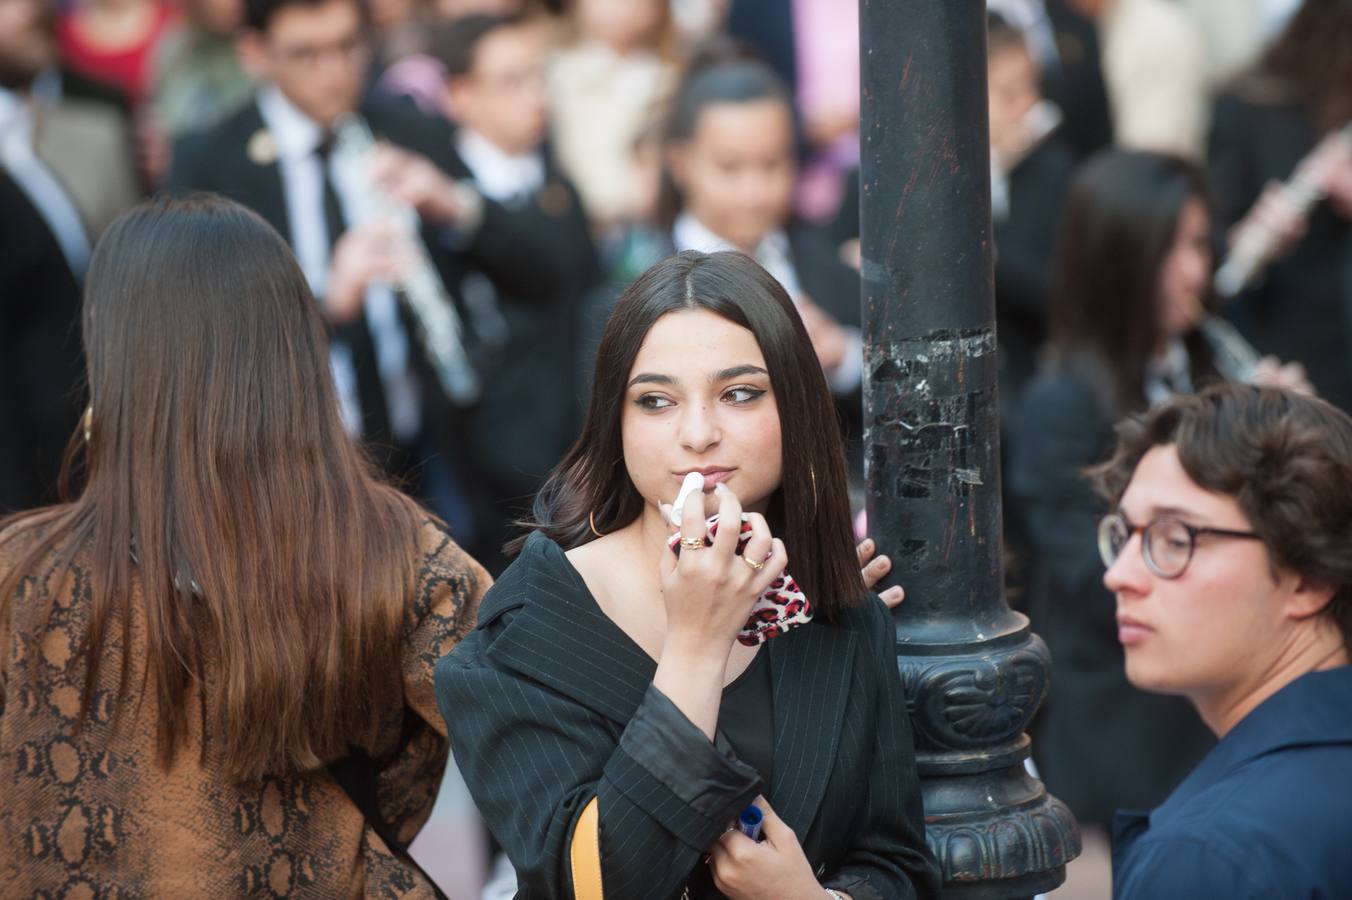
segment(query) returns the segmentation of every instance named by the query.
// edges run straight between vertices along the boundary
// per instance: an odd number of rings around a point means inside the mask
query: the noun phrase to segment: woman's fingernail
[[[729,489],[721,482],[716,484],[714,489],[716,493],[726,493]]]

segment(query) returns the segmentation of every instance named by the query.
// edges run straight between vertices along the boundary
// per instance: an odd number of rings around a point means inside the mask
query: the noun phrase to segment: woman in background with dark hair
[[[1147,152],[1108,151],[1087,161],[1072,181],[1053,268],[1049,342],[1041,373],[1029,384],[1012,427],[1009,493],[1029,548],[1028,612],[1055,657],[1058,676],[1036,721],[1035,760],[1051,791],[1069,805],[1081,823],[1107,828],[1117,807],[1148,808],[1159,802],[1211,744],[1210,735],[1184,700],[1143,694],[1125,682],[1111,599],[1102,586],[1103,567],[1094,541],[1095,525],[1104,510],[1081,471],[1103,460],[1112,448],[1112,423],[1174,393],[1188,392],[1219,379],[1209,347],[1194,330],[1212,274],[1211,236],[1204,179],[1196,166],[1179,158]]]
[[[739,250],[755,258],[787,291],[804,322],[833,393],[842,399],[839,407],[849,437],[857,442],[863,434],[859,389],[862,366],[858,274],[838,258],[834,243],[824,232],[798,221],[793,214],[793,195],[798,176],[792,98],[782,81],[770,67],[737,45],[720,42],[693,61],[672,102],[663,137],[663,180],[656,221],[661,243],[640,245],[649,258],[620,261],[620,269],[640,272],[670,252]],[[610,292],[592,313],[591,341],[583,341],[584,370],[588,370],[596,339],[616,292]],[[862,453],[856,452],[851,467],[861,469]]]
[[[831,399],[804,327],[780,284],[743,254],[687,252],[657,264],[621,297],[602,336],[588,417],[581,436],[537,496],[532,532],[518,544],[520,554],[486,599],[476,630],[437,669],[438,695],[452,731],[457,762],[480,809],[518,871],[522,899],[571,897],[568,854],[581,813],[595,798],[599,804],[600,866],[606,893],[618,897],[932,897],[939,877],[925,843],[910,731],[895,661],[895,631],[882,603],[868,595],[853,557],[841,437],[830,427]],[[761,643],[742,640],[759,595],[782,580],[787,565],[810,604],[812,620]],[[702,473],[706,491],[691,493],[680,515],[680,554],[671,549],[670,505],[690,472]],[[729,828],[757,795],[766,818],[763,844]],[[750,536],[739,556],[735,529],[723,528],[707,543],[705,516],[736,523],[745,509]]]
[[[447,757],[446,730],[433,702],[432,665],[470,629],[487,577],[413,501],[374,480],[369,463],[343,430],[332,384],[325,327],[301,272],[282,238],[253,213],[218,198],[197,197],[140,206],[113,223],[93,254],[84,304],[83,331],[92,404],[68,457],[84,470],[83,488],[68,503],[10,518],[0,538],[0,845],[6,847],[0,873],[7,890],[26,896],[61,892],[183,897],[302,892],[317,896],[433,896],[433,889],[404,852],[431,810]]]
[[[1240,294],[1227,313],[1256,346],[1280,357],[1302,359],[1319,394],[1345,410],[1352,410],[1352,131],[1352,3],[1347,0],[1305,0],[1284,31],[1251,70],[1237,79],[1215,104],[1209,158],[1219,222],[1228,229],[1232,244],[1244,232],[1266,233],[1277,257],[1250,289]],[[1308,186],[1327,198],[1307,211],[1297,209],[1276,183],[1289,180],[1299,167]]]

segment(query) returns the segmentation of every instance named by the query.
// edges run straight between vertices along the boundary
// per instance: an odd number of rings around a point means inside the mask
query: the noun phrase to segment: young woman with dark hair
[[[1211,236],[1203,177],[1195,165],[1178,158],[1146,152],[1108,151],[1085,163],[1072,181],[1053,265],[1049,342],[1040,374],[1029,384],[1012,425],[1008,479],[1010,510],[1025,536],[1028,555],[1027,610],[1056,659],[1057,677],[1035,723],[1034,758],[1051,791],[1070,806],[1090,836],[1104,834],[1118,808],[1147,808],[1160,800],[1210,746],[1211,738],[1187,704],[1177,698],[1149,696],[1133,689],[1124,679],[1111,602],[1101,583],[1102,569],[1092,534],[1103,509],[1081,472],[1109,455],[1113,422],[1175,392],[1188,392],[1218,378],[1205,346],[1191,330],[1201,302],[1207,295],[1212,269]]]
[[[76,888],[148,896],[223,896],[269,889],[279,894],[432,896],[433,890],[403,852],[430,812],[447,758],[445,727],[434,705],[431,665],[469,630],[488,578],[414,502],[377,481],[358,447],[343,431],[330,373],[328,338],[313,296],[283,239],[256,215],[229,201],[202,196],[142,205],[115,221],[94,252],[84,301],[83,334],[92,404],[68,454],[68,473],[84,482],[68,503],[10,518],[0,535],[0,828],[6,886],[24,896]]]
[[[752,256],[783,285],[803,320],[834,394],[841,398],[839,414],[852,441],[862,438],[862,415],[859,396],[861,356],[858,274],[838,258],[834,240],[794,218],[793,193],[798,176],[792,96],[772,68],[737,45],[716,44],[692,62],[671,103],[665,126],[662,151],[663,174],[653,239],[631,242],[642,258],[620,260],[618,271],[639,273],[669,253],[693,249],[703,252],[738,250]],[[590,338],[582,348],[588,370],[599,330],[618,291],[603,293],[591,316]],[[862,464],[862,450],[851,463],[857,470]]]
[[[476,802],[519,873],[522,898],[570,897],[569,850],[580,815],[594,797],[599,805],[601,871],[607,894],[622,897],[931,897],[939,877],[925,843],[909,724],[895,664],[895,631],[882,603],[868,595],[853,556],[841,438],[831,422],[832,401],[801,320],[780,284],[744,254],[685,252],[658,264],[634,283],[619,301],[601,339],[588,417],[581,436],[537,497],[532,532],[517,545],[519,556],[486,599],[476,631],[437,668],[438,695],[453,735],[456,757]],[[786,567],[808,600],[813,618],[762,643],[747,638],[750,617],[764,591],[783,585]],[[766,812],[765,842],[758,844],[729,827],[753,799]],[[680,554],[672,546],[671,503],[692,471],[703,474],[705,491],[691,493],[680,510]],[[735,524],[744,511],[748,537],[740,553],[735,528],[721,528],[706,541],[706,515]]]

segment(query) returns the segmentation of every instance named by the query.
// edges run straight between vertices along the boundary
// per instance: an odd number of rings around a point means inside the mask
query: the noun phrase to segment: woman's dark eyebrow
[[[675,383],[675,379],[668,375],[652,373],[641,373],[633,378],[628,384],[628,388],[639,384],[648,383],[671,385]]]
[[[743,364],[718,371],[710,377],[710,383],[716,383],[754,374],[769,375],[764,368],[751,364]]]

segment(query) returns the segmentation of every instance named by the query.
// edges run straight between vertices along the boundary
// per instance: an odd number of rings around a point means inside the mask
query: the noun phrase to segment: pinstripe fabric
[[[676,897],[713,842],[750,798],[761,790],[798,836],[824,884],[851,891],[857,898],[931,896],[938,876],[924,843],[911,737],[897,672],[890,619],[878,600],[850,612],[838,627],[817,622],[768,642],[773,690],[775,772],[767,792],[752,769],[736,759],[725,743],[712,744],[650,684],[657,665],[602,613],[557,545],[537,533],[483,601],[478,628],[437,666],[437,692],[455,756],[478,805],[519,872],[522,899],[570,897],[567,850],[574,822],[591,795],[600,798],[603,874],[609,899]],[[683,750],[661,765],[650,748],[674,743]]]

